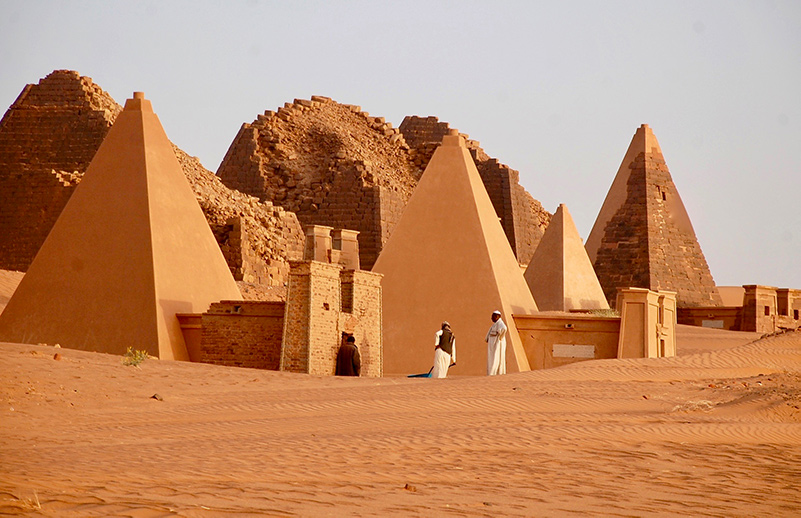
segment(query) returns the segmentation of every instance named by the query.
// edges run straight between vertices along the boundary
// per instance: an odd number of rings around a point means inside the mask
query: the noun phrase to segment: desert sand
[[[19,284],[24,274],[23,272],[4,270],[0,269],[0,313],[2,312]]]
[[[561,368],[495,377],[465,377],[440,380],[397,378],[368,379],[324,377],[148,359],[138,367],[124,366],[120,357],[41,345],[0,344],[0,514],[34,513],[51,516],[214,516],[218,515],[325,516],[643,516],[800,516],[801,508],[801,331],[754,340],[758,335],[679,326],[679,357],[662,359],[588,361]]]

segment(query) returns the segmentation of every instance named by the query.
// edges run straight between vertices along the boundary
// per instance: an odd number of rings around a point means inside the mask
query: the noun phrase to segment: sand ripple
[[[611,360],[576,364],[564,368],[499,377],[437,380],[328,378],[147,360],[140,369],[122,366],[118,357],[61,349],[62,360],[54,361],[52,347],[0,344],[0,368],[0,514],[39,513],[56,516],[215,516],[223,514],[285,516],[397,516],[420,515],[490,516],[798,516],[801,512],[801,332],[725,348],[704,350],[697,339],[692,353],[661,360]]]

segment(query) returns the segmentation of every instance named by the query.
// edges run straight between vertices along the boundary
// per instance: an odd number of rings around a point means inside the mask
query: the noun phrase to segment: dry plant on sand
[[[140,350],[134,350],[130,347],[128,347],[126,352],[122,359],[122,363],[127,366],[134,366],[138,367],[144,361],[150,357],[147,352]]]
[[[37,493],[34,489],[33,496],[29,498],[18,497],[11,495],[16,501],[13,505],[21,510],[26,511],[37,511],[42,509]]]

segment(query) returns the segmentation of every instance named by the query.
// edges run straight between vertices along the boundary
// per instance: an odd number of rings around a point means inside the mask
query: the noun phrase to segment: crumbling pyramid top
[[[276,204],[296,213],[301,223],[359,230],[360,260],[364,267],[371,267],[413,191],[422,172],[409,158],[409,149],[399,131],[381,117],[372,116],[358,106],[338,103],[324,96],[313,96],[310,100],[296,99],[275,111],[267,110],[251,123],[243,124],[216,173],[227,186]]]
[[[567,311],[577,309],[585,310],[609,308],[606,298],[590,261],[571,215],[564,204],[560,204],[551,221],[525,272],[524,276],[541,311]]]
[[[0,340],[31,343],[56,343],[73,348],[123,354],[129,346],[163,359],[187,359],[187,353],[175,313],[180,312],[202,312],[214,301],[241,297],[235,283],[163,129],[148,100],[138,92],[128,101],[88,168],[86,174],[70,199],[0,318]]]
[[[590,234],[587,240],[586,248],[608,300],[614,301],[617,287],[636,287],[677,292],[677,305],[682,306],[720,305],[720,298],[686,210],[672,179],[655,136],[647,125],[642,125],[635,133]]]
[[[419,184],[373,270],[383,274],[384,367],[387,373],[404,373],[427,372],[433,361],[433,337],[443,320],[449,321],[457,338],[458,365],[451,371],[455,374],[481,375],[486,373],[486,347],[484,336],[491,323],[491,312],[500,310],[509,329],[507,355],[508,372],[528,370],[529,365],[511,315],[535,312],[537,308],[474,163],[460,135],[444,135],[442,144],[434,153]]]
[[[90,78],[70,70],[56,70],[35,84],[26,85],[0,122],[0,181],[4,204],[0,202],[0,221],[6,226],[0,234],[0,268],[26,271],[122,108]],[[288,260],[302,255],[303,233],[296,216],[280,207],[228,188],[196,159],[174,146],[174,150],[216,237],[238,279],[254,296],[275,298],[284,295],[284,285],[289,269]],[[229,236],[234,225],[241,227],[243,239],[238,240]]]
[[[9,107],[0,123],[0,175],[14,171],[43,169],[69,172],[84,171],[121,109],[111,96],[92,82],[91,78],[82,76],[74,71],[56,70],[35,84],[27,84],[14,103]]]

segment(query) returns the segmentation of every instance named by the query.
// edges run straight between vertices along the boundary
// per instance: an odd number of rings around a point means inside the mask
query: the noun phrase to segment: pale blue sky
[[[91,78],[121,103],[135,91],[145,91],[172,140],[214,172],[241,125],[261,112],[315,94],[358,105],[398,126],[405,115],[435,115],[480,141],[486,152],[521,172],[521,182],[549,211],[566,202],[585,240],[636,128],[644,122],[653,128],[718,285],[764,284],[801,289],[801,166],[801,1],[574,1],[532,2],[415,1],[243,2],[165,1],[0,1],[0,108],[8,108],[26,83],[34,83],[54,69],[73,69]]]

